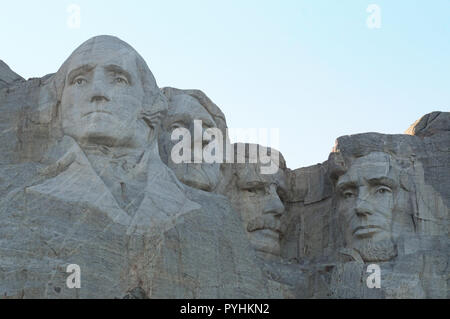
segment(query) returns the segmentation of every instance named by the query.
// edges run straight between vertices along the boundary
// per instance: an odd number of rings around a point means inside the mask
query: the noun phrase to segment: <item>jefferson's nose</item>
[[[264,214],[272,214],[275,216],[279,216],[283,214],[285,210],[285,208],[281,200],[276,191],[276,186],[271,184],[269,193],[270,198],[267,201],[264,208]]]

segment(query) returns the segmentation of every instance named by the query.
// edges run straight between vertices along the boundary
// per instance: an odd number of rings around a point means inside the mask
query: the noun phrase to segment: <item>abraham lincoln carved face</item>
[[[338,211],[345,240],[346,247],[356,249],[365,261],[379,261],[388,260],[396,256],[396,252],[393,237],[393,224],[396,212],[405,210],[404,201],[400,200],[406,191],[402,189],[400,179],[401,169],[389,154],[378,152],[373,152],[366,156],[355,159],[347,172],[339,178],[336,185],[338,196]]]

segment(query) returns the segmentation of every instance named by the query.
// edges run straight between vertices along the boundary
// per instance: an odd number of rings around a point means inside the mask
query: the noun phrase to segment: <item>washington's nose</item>
[[[107,80],[105,77],[104,73],[103,73],[98,70],[97,70],[93,73],[92,80],[91,95],[90,102],[92,103],[96,103],[107,102],[111,100],[107,94],[108,89]]]
[[[100,102],[108,102],[109,100],[109,98],[103,95],[98,94],[94,94],[96,95],[93,95],[91,99],[91,103]]]
[[[270,191],[270,197],[267,201],[264,208],[264,214],[272,214],[275,216],[279,216],[283,214],[285,210],[285,208],[280,198],[276,192],[276,188],[271,186]]]

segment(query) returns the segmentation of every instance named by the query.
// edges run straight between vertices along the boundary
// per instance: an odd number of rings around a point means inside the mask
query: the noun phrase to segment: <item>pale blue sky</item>
[[[23,1],[2,1],[0,5],[0,59],[25,78],[42,76],[54,72],[77,46],[94,35],[106,34],[115,35],[129,43],[145,58],[160,86],[201,89],[220,106],[227,118],[228,126],[242,128],[280,128],[280,148],[290,168],[312,165],[326,160],[336,138],[343,135],[365,132],[402,133],[420,116],[435,110],[450,111],[450,0],[365,0],[219,1],[166,1],[57,0]],[[368,5],[373,3],[381,8],[381,29],[369,29],[366,24]],[[69,29],[67,7],[72,2],[81,7],[81,24],[79,29]]]

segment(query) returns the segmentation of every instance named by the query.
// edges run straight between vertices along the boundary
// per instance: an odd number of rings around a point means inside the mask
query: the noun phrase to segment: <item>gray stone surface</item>
[[[0,61],[0,88],[3,88],[11,85],[18,82],[25,81],[23,78],[10,69],[8,65],[1,60]]]
[[[263,146],[228,143],[225,115],[206,94],[198,90],[160,89],[145,61],[132,47],[115,37],[101,36],[89,40],[76,49],[56,73],[25,81],[0,60],[0,295],[5,298],[118,298],[133,299],[156,298],[448,298],[449,269],[450,145],[450,112],[434,112],[423,116],[402,135],[364,133],[338,138],[328,159],[321,164],[297,169],[288,169],[281,154],[268,159],[279,168],[272,174],[262,173],[266,165],[249,150]],[[224,163],[175,163],[170,155],[175,143],[170,137],[176,128],[184,128],[193,133],[193,120],[203,120],[202,133],[215,126],[222,134],[222,145],[234,150],[232,161],[223,154]],[[81,289],[66,286],[68,264],[79,264],[81,272]],[[366,283],[369,264],[377,264],[381,270],[381,288],[370,289]],[[247,149],[240,163],[237,150],[242,146]]]
[[[184,186],[159,157],[157,138],[161,120],[167,113],[167,102],[142,58],[130,46],[116,38],[103,36],[91,39],[77,49],[55,75],[42,80],[32,80],[1,91],[2,145],[5,149],[1,169],[1,196],[0,288],[2,296],[16,298],[126,298],[141,296],[152,298],[187,298],[276,297],[258,264],[238,215],[224,197]],[[69,289],[66,285],[66,267],[70,264],[80,265],[82,289]]]
[[[450,112],[433,112],[423,116],[423,117],[418,120],[406,130],[405,134],[413,135],[423,137],[431,136],[437,133],[444,133],[449,131],[450,123]]]
[[[291,260],[297,260],[305,269],[309,284],[306,290],[294,292],[297,297],[325,298],[448,298],[449,254],[448,220],[449,204],[450,135],[443,125],[449,113],[440,113],[441,121],[437,126],[424,125],[420,136],[368,133],[339,137],[327,162],[313,167],[288,172],[292,194],[288,195],[287,212],[284,223],[288,226],[282,244],[282,257]],[[381,267],[381,289],[369,289],[366,284],[368,265],[374,263]],[[306,201],[310,187],[306,186],[311,178],[316,181],[314,189],[319,189],[316,202]]]

